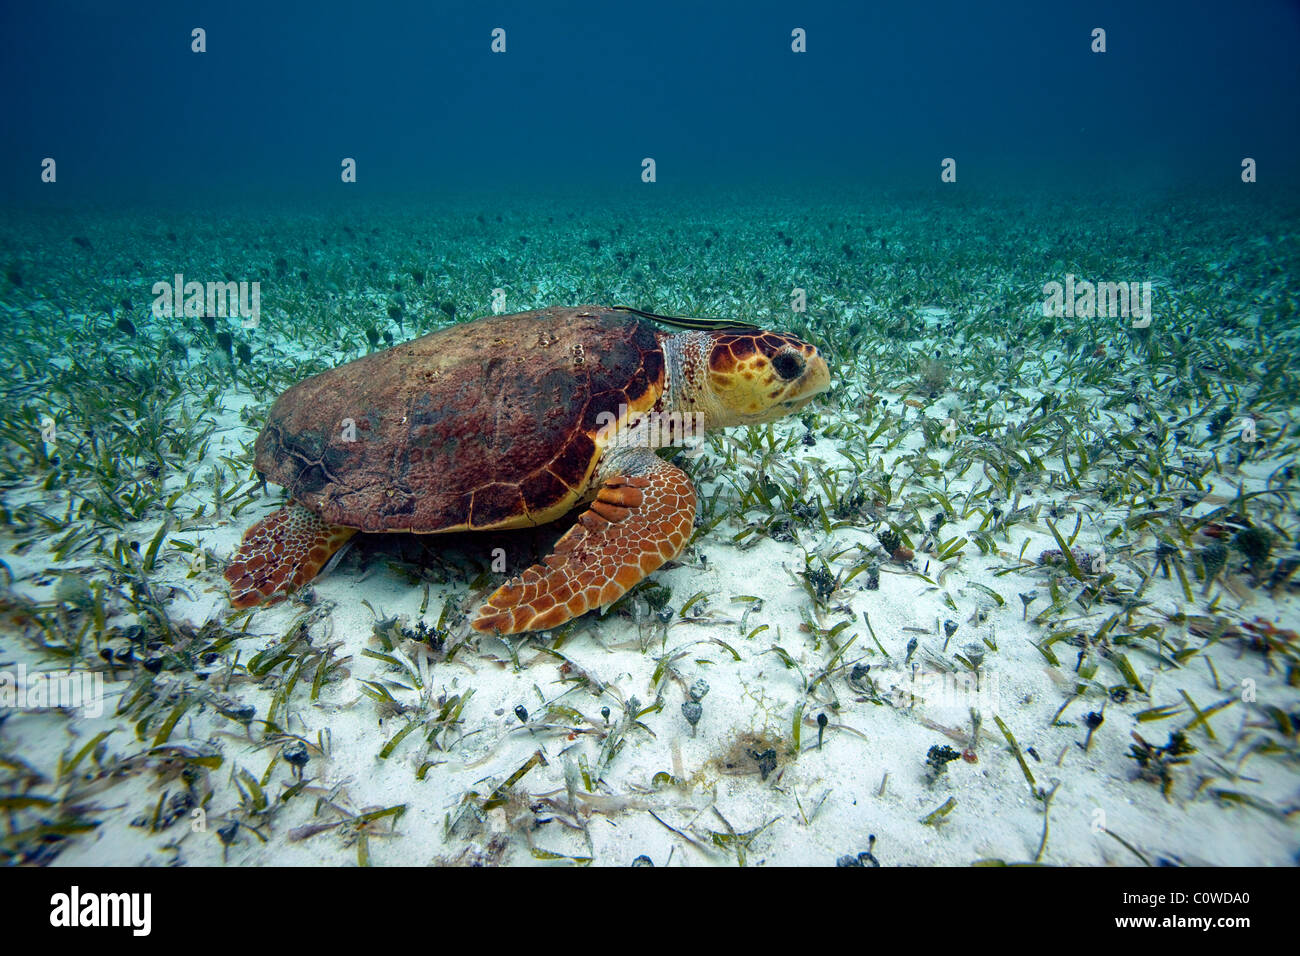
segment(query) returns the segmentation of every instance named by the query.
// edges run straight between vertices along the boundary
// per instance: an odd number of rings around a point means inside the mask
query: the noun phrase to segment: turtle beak
[[[810,398],[827,390],[830,386],[830,373],[828,364],[816,349],[811,348],[812,355],[807,356],[806,367],[801,384],[803,394]]]
[[[830,373],[828,365],[814,346],[807,346],[804,351],[805,363],[804,372],[792,387],[794,397],[783,404],[793,410],[801,409],[816,396],[830,388]]]
[[[810,353],[805,353],[806,366],[802,375],[791,387],[793,396],[780,404],[786,415],[798,411],[811,402],[813,398],[830,388],[830,374],[828,365],[814,348]]]

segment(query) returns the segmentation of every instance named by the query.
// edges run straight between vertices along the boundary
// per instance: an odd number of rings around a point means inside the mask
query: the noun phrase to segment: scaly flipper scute
[[[607,607],[655,570],[680,554],[691,536],[696,508],[696,493],[686,474],[648,449],[640,448],[612,455],[601,467],[605,478],[595,500],[570,531],[558,541],[551,556],[495,590],[479,610],[471,625],[478,631],[507,634],[554,628],[597,607]]]
[[[342,545],[356,533],[355,529],[328,524],[301,504],[291,502],[247,529],[224,575],[230,586],[231,605],[236,608],[246,608],[261,603],[274,603],[313,579]]]

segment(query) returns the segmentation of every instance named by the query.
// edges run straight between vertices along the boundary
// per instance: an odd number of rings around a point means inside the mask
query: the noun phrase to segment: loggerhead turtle
[[[356,531],[433,533],[535,526],[558,519],[584,500],[591,503],[548,558],[496,589],[471,623],[476,630],[506,634],[552,628],[597,607],[605,607],[684,549],[692,531],[697,499],[687,474],[657,455],[653,448],[681,444],[687,430],[768,422],[798,410],[830,385],[829,368],[815,347],[788,334],[710,320],[671,319],[630,309],[582,306],[487,318],[447,328],[310,377],[279,396],[255,445],[255,468],[265,478],[287,489],[291,501],[247,530],[225,573],[236,609],[277,600],[311,580]],[[687,329],[666,333],[647,319]]]

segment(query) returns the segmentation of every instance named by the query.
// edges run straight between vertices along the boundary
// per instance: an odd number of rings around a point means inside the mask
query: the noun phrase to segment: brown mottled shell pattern
[[[256,468],[327,522],[368,531],[440,531],[528,525],[554,519],[578,502],[589,482],[598,454],[595,438],[606,414],[655,401],[664,386],[664,363],[654,326],[596,306],[552,309],[487,319],[445,329],[311,377],[288,390],[275,402],[256,446]]]

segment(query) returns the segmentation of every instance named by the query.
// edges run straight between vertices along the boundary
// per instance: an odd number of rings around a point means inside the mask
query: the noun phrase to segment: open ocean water
[[[1300,848],[1300,606],[1297,602],[1300,298],[1299,9],[1292,3],[899,4],[132,4],[51,3],[0,10],[0,733],[1,861],[15,865],[420,864],[965,865],[976,863],[1295,865]],[[305,378],[426,334],[489,317],[584,303],[749,323],[798,335],[826,359],[832,383],[803,409],[769,423],[712,431],[701,448],[673,456],[700,499],[689,547],[605,612],[519,636],[480,634],[467,623],[491,591],[544,556],[575,518],[515,532],[356,536],[329,570],[271,607],[232,609],[223,575],[245,529],[286,502],[254,468],[255,442],[278,395]],[[553,422],[582,390],[577,386],[528,411]],[[429,495],[464,478],[451,472],[414,491]],[[488,363],[537,361],[488,346]]]

